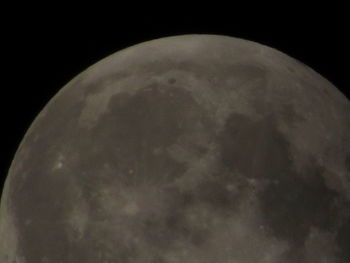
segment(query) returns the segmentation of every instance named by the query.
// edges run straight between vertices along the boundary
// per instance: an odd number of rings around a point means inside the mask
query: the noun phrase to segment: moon
[[[271,263],[350,263],[350,102],[331,83],[307,66],[272,48],[246,40],[220,35],[183,35],[158,39],[133,46],[107,57],[78,75],[56,94],[35,119],[21,142],[8,173],[1,200],[0,219],[0,262],[9,263],[142,263],[244,263],[248,262]]]

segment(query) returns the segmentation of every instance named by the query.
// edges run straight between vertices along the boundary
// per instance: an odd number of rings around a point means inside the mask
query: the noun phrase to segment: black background
[[[275,48],[305,63],[329,80],[349,98],[350,97],[348,63],[349,59],[348,20],[338,9],[333,10],[327,8],[321,14],[316,10],[301,15],[298,9],[290,14],[278,11],[258,16],[243,12],[243,16],[237,17],[240,10],[233,10],[221,13],[217,11],[196,16],[200,11],[169,15],[165,12],[162,16],[145,15],[141,16],[130,11],[119,9],[112,14],[89,15],[79,16],[84,10],[67,14],[63,12],[52,16],[47,12],[43,15],[29,12],[25,15],[9,16],[2,25],[1,41],[4,46],[2,50],[2,63],[5,68],[2,72],[3,83],[1,87],[1,131],[0,190],[16,150],[27,129],[35,117],[55,93],[70,80],[87,67],[107,56],[126,47],[145,41],[166,36],[195,33],[228,35],[258,42]]]

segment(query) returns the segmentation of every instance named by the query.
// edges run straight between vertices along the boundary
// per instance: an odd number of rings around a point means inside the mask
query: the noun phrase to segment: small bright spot
[[[59,169],[61,169],[62,168],[64,163],[63,164],[64,158],[61,154],[60,154],[57,159],[53,167],[54,170]]]
[[[138,206],[135,202],[133,202],[126,204],[126,205],[123,209],[124,212],[129,215],[134,215],[139,211],[139,207]]]

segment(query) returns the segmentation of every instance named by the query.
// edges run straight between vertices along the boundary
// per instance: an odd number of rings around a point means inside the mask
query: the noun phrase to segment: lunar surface
[[[27,132],[12,162],[2,195],[0,215],[0,262],[9,263],[297,263],[350,263],[350,102],[332,84],[307,66],[274,49],[249,41],[218,35],[183,35],[146,42],[113,54],[80,74],[65,86],[48,104],[37,117]]]

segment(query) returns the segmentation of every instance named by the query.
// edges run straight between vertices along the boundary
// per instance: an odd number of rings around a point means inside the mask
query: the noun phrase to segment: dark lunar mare
[[[259,194],[264,221],[272,235],[290,242],[291,246],[288,257],[291,262],[303,262],[303,245],[310,230],[314,227],[332,233],[336,231],[339,248],[338,254],[340,262],[346,262],[350,259],[348,255],[350,244],[345,237],[350,237],[347,226],[350,219],[350,203],[340,194],[326,186],[324,176],[327,171],[324,167],[320,167],[310,155],[309,167],[304,167],[303,172],[297,172],[289,153],[290,145],[283,135],[276,128],[276,121],[270,116],[260,121],[252,121],[242,115],[232,114],[228,120],[221,138],[222,152],[222,161],[224,165],[233,170],[237,169],[247,177],[266,181],[267,185]],[[337,222],[344,212],[347,216],[345,222]]]

